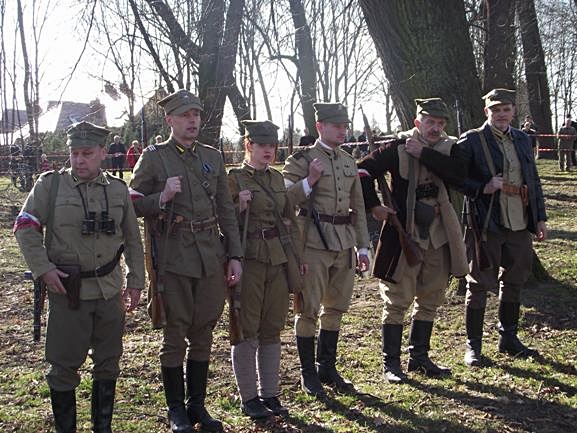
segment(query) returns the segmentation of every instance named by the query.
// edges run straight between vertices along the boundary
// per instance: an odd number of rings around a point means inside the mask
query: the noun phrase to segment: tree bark
[[[231,0],[228,9],[226,25],[224,19],[224,4],[223,0],[213,1],[207,0],[203,5],[203,21],[205,25],[202,36],[203,44],[199,47],[186,34],[169,7],[163,2],[156,0],[146,0],[160,18],[165,22],[171,41],[185,51],[199,66],[199,95],[204,104],[203,123],[200,139],[208,144],[215,145],[220,133],[225,97],[228,95],[236,115],[241,119],[250,118],[247,101],[237,87],[233,73],[236,56],[237,44],[244,5],[244,0]]]
[[[484,60],[483,88],[485,93],[495,88],[500,88],[515,89],[515,84],[514,72],[515,70],[515,29],[514,25],[515,5],[515,0],[485,0],[486,26],[486,34]]]
[[[520,24],[525,70],[529,99],[529,106],[531,114],[538,128],[538,133],[542,133],[549,134],[553,133],[551,118],[550,93],[544,54],[538,24],[535,7],[534,0],[517,0],[516,5]],[[554,142],[553,138],[547,139],[542,137],[539,142],[547,147],[554,147]]]
[[[313,104],[315,102],[317,92],[315,66],[316,62],[315,54],[313,50],[310,28],[307,22],[305,12],[304,6],[301,0],[289,0],[290,9],[295,30],[295,36],[297,52],[297,57],[296,62],[301,90],[301,102],[304,120],[305,125],[311,135],[317,135],[315,123],[315,118]]]
[[[463,0],[439,0],[433,3],[426,0],[391,1],[369,0],[359,0],[371,35],[375,43],[391,88],[392,97],[400,120],[404,128],[412,127],[415,114],[414,98],[441,97],[450,108],[457,100],[461,110],[462,125],[467,129],[480,124],[484,119],[481,100],[481,86],[475,66],[472,45],[468,31]],[[454,112],[448,131],[454,132],[456,123]]]
[[[219,139],[226,96],[229,90],[235,83],[233,73],[235,64],[240,28],[245,0],[230,0],[225,23],[224,18],[225,9],[224,0],[206,0],[203,4],[203,22],[205,26],[202,32],[202,43],[199,67],[199,89],[200,97],[205,105],[204,116],[204,125],[201,135],[201,139],[208,144],[216,144],[218,137]]]

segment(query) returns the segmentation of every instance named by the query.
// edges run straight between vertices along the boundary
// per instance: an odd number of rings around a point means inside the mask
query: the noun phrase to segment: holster
[[[75,310],[79,309],[80,301],[81,277],[81,270],[80,265],[66,265],[58,264],[56,268],[69,275],[66,277],[62,277],[60,278],[63,285],[66,290],[68,301],[68,305],[70,309]]]
[[[429,236],[429,230],[430,226],[434,219],[436,214],[435,207],[427,204],[420,201],[416,201],[415,206],[415,216],[414,220],[419,232],[420,239],[427,239]]]

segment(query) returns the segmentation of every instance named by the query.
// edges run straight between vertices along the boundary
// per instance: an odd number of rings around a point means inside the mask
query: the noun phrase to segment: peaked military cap
[[[110,133],[110,131],[103,127],[95,125],[86,121],[81,121],[70,126],[67,131],[67,145],[72,148],[90,147],[97,146],[104,146],[107,138]]]
[[[322,122],[339,123],[350,123],[348,115],[347,107],[340,103],[314,103],[313,106],[315,109],[315,113],[316,121]]]
[[[187,90],[181,89],[173,93],[158,101],[158,105],[164,109],[166,115],[178,115],[186,112],[192,109],[203,110],[203,105],[198,97]]]
[[[245,120],[241,122],[246,127],[246,132],[245,136],[249,138],[253,142],[263,144],[278,144],[278,135],[277,131],[279,127],[270,121]]]
[[[505,89],[501,88],[496,88],[484,95],[482,99],[484,99],[486,108],[501,104],[515,104],[515,100],[516,94],[514,90]]]
[[[441,98],[430,98],[426,99],[415,99],[416,107],[416,113],[417,115],[421,114],[435,117],[444,118],[450,120],[449,111],[446,105]]]

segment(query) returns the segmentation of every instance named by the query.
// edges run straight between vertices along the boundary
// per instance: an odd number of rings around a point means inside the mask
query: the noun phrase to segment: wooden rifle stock
[[[166,325],[166,316],[163,295],[159,288],[158,261],[158,251],[155,237],[151,226],[153,223],[148,216],[144,221],[144,231],[145,243],[144,247],[145,261],[145,265],[149,280],[147,310],[152,323],[153,329],[163,329]],[[163,288],[164,283],[163,280],[161,283]]]
[[[242,285],[241,281],[238,281],[233,287],[229,288],[229,296],[228,300],[229,308],[229,337],[231,345],[236,345],[243,341],[244,337],[242,327],[242,323],[240,315],[241,307],[241,297]],[[246,247],[250,208],[250,202],[249,202],[245,211],[242,238],[242,244],[243,256],[246,251]]]
[[[407,232],[396,214],[390,214],[387,219],[397,231],[401,248],[406,260],[407,264],[411,267],[422,263],[423,259],[422,251],[417,244]],[[392,209],[397,210],[392,199],[391,192],[384,177],[381,176],[377,178],[378,186],[386,206]],[[361,105],[361,111],[363,118],[365,135],[371,152],[377,149],[367,118]]]

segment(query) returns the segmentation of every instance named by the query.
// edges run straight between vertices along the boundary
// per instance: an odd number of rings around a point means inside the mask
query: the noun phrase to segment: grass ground
[[[290,418],[255,424],[241,415],[231,367],[225,314],[216,329],[207,403],[212,413],[224,421],[227,432],[297,432],[318,433],[341,432],[431,432],[460,433],[535,432],[544,433],[575,432],[577,423],[577,173],[558,173],[555,161],[540,160],[538,164],[546,196],[549,215],[550,240],[534,247],[552,277],[546,282],[530,281],[523,295],[522,339],[542,353],[542,359],[512,359],[496,351],[497,338],[496,299],[491,297],[486,318],[484,352],[492,360],[487,368],[469,370],[462,363],[464,338],[463,297],[451,291],[435,325],[431,357],[453,369],[453,376],[442,381],[411,374],[408,384],[394,386],[384,382],[381,372],[380,347],[380,322],[381,304],[375,279],[358,280],[350,313],[344,319],[339,354],[339,368],[360,390],[359,396],[342,396],[329,392],[329,401],[322,403],[306,396],[299,389],[299,365],[289,317],[282,339],[283,352],[281,381],[282,399],[290,408]],[[0,318],[0,432],[51,432],[51,415],[48,389],[44,377],[43,343],[32,343],[32,298],[31,283],[23,280],[22,275],[26,268],[11,234],[12,216],[11,206],[20,206],[25,196],[0,180]],[[128,317],[121,377],[118,385],[114,426],[115,432],[168,432],[157,354],[161,335],[151,327],[142,306]],[[79,432],[89,432],[90,366],[89,360],[82,369],[83,378],[77,397],[79,404]]]

